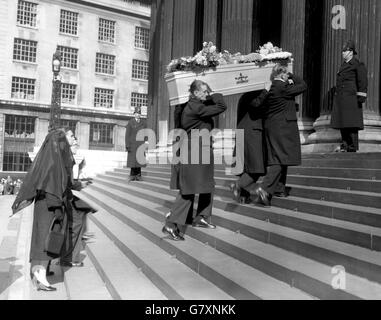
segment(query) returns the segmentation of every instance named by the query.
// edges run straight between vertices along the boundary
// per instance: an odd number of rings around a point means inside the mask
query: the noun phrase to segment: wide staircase
[[[271,208],[256,207],[250,204],[239,204],[232,201],[228,185],[236,179],[225,166],[216,166],[215,174],[216,186],[212,221],[218,226],[216,230],[188,227],[185,236],[186,241],[174,242],[161,232],[165,218],[178,192],[169,189],[170,165],[151,165],[143,170],[143,182],[128,182],[129,169],[118,169],[97,176],[91,186],[81,191],[81,197],[98,208],[98,212],[90,216],[89,229],[95,234],[95,238],[86,244],[87,262],[95,268],[94,277],[101,278],[93,283],[104,282],[111,299],[186,299],[206,300],[253,299],[381,299],[381,154],[339,154],[304,155],[302,166],[289,168],[288,185],[291,189],[289,198],[273,198]],[[69,291],[74,291],[82,276],[74,268],[65,273],[65,283]]]

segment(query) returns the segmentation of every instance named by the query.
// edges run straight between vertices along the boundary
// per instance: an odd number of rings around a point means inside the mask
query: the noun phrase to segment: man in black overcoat
[[[176,189],[179,189],[179,193],[172,207],[162,231],[170,236],[172,240],[184,240],[184,238],[180,233],[180,229],[183,229],[193,215],[193,210],[195,194],[199,194],[198,204],[196,217],[192,221],[193,226],[213,229],[217,227],[208,221],[212,214],[213,194],[215,185],[214,176],[214,161],[212,143],[210,136],[207,142],[200,136],[192,139],[192,131],[198,131],[205,130],[209,135],[214,127],[213,117],[223,113],[227,108],[221,94],[216,93],[211,95],[211,89],[204,81],[196,80],[190,85],[190,98],[182,112],[181,119],[181,127],[186,133],[184,138],[180,142],[180,163],[177,167],[175,179],[171,178],[172,181],[176,181]]]
[[[350,40],[343,45],[342,53],[344,61],[342,64],[338,73],[331,120],[331,126],[341,131],[342,142],[340,146],[336,151],[345,152],[355,152],[359,150],[358,131],[364,129],[363,118],[363,113],[362,104],[366,101],[368,81],[367,76],[367,70],[364,64],[353,56],[357,54],[354,42]]]
[[[256,185],[257,180],[266,173],[265,153],[266,149],[263,132],[263,120],[265,112],[265,101],[270,90],[271,82],[269,82],[264,90],[260,92],[249,92],[244,94],[239,101],[237,111],[237,130],[244,130],[243,141],[236,141],[236,146],[235,151],[236,153],[240,142],[243,148],[243,165],[242,163],[243,172],[239,174],[239,179],[230,186],[233,195],[233,199],[239,202],[244,202],[248,203],[250,198],[250,192]],[[237,162],[239,158],[236,154]]]
[[[265,116],[264,127],[266,140],[268,169],[261,185],[252,192],[254,203],[270,207],[270,201],[275,191],[280,192],[280,185],[285,189],[288,166],[297,166],[301,164],[301,146],[298,126],[297,121],[295,97],[307,90],[307,85],[302,79],[288,72],[287,67],[277,64],[273,69],[271,77],[272,83],[269,93],[266,99],[267,110]]]
[[[146,128],[146,124],[141,118],[141,110],[138,106],[134,111],[134,118],[129,121],[127,127],[126,126],[125,143],[126,151],[128,152],[127,161],[127,167],[131,169],[130,174],[129,181],[142,181],[141,174],[141,168],[145,167],[145,163],[140,163],[137,158],[137,151],[140,146],[146,142],[142,141],[137,141],[136,137],[139,131]]]

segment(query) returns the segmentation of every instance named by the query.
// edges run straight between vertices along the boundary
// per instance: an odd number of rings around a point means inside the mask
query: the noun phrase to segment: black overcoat
[[[243,143],[244,151],[244,162],[243,167],[245,173],[255,173],[264,174],[266,166],[265,161],[265,145],[263,131],[263,120],[265,108],[264,103],[268,94],[268,90],[263,90],[258,96],[258,92],[249,92],[243,95],[238,103],[237,114],[237,119],[238,123],[237,128],[244,130],[244,139]],[[240,142],[236,141],[236,145]]]
[[[368,83],[367,76],[367,71],[365,65],[355,58],[352,58],[348,63],[344,62],[341,66],[337,76],[336,88],[334,98],[331,122],[331,126],[336,129],[347,128],[355,128],[364,129],[362,103],[358,103],[358,96],[366,96]]]
[[[207,101],[203,102],[195,98],[190,99],[182,112],[181,121],[181,127],[185,130],[187,134],[184,139],[180,141],[180,158],[185,157],[173,172],[171,173],[177,177],[171,177],[171,181],[177,181],[177,185],[171,184],[171,188],[180,190],[182,195],[205,193],[213,193],[215,184],[214,177],[214,161],[212,143],[211,139],[203,142],[202,138],[195,139],[192,143],[191,134],[192,129],[196,129],[200,130],[204,129],[209,133],[214,127],[213,117],[217,116],[225,111],[227,107],[221,94],[214,94],[208,98]],[[203,159],[210,163],[202,163],[202,154],[203,148],[209,156]],[[192,159],[192,154],[196,156],[196,152],[200,153],[198,159]],[[184,157],[184,150],[187,150],[187,156]]]
[[[307,90],[307,84],[301,79],[293,75],[289,78],[294,81],[294,85],[280,80],[274,80],[270,89],[266,102],[267,107],[264,125],[266,140],[267,156],[268,165],[276,165],[278,164],[290,166],[296,166],[301,164],[301,145],[297,121],[295,97]]]
[[[136,136],[139,131],[146,128],[145,120],[141,119],[138,123],[133,117],[128,123],[126,128],[125,141],[126,151],[128,151],[127,164],[127,168],[136,168],[145,167],[145,164],[140,164],[136,157],[138,148],[146,142],[142,141],[137,141]]]

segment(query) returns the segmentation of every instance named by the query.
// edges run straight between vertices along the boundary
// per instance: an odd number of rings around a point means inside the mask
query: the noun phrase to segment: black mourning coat
[[[294,85],[280,80],[273,80],[266,102],[267,108],[264,124],[267,150],[268,165],[276,165],[278,164],[290,166],[296,166],[301,164],[301,146],[298,126],[297,121],[295,97],[307,90],[307,85],[303,80],[293,75],[289,78],[294,81]]]
[[[171,176],[171,188],[180,190],[181,194],[185,195],[203,193],[213,193],[215,184],[214,177],[214,161],[212,143],[211,139],[203,143],[201,138],[195,140],[193,146],[197,149],[199,156],[196,164],[192,164],[192,153],[196,155],[196,150],[192,150],[192,146],[191,133],[192,129],[196,129],[200,130],[204,129],[210,132],[214,127],[213,117],[223,113],[227,108],[225,103],[221,94],[216,93],[209,97],[207,101],[203,102],[195,98],[191,98],[186,105],[182,112],[181,121],[181,128],[186,131],[188,137],[180,142],[180,159],[184,154],[187,149],[187,154],[186,161],[182,161],[177,167],[176,171],[171,173],[177,177]],[[209,164],[202,164],[202,150],[208,149],[209,156],[208,159]],[[175,186],[172,181],[177,181]]]

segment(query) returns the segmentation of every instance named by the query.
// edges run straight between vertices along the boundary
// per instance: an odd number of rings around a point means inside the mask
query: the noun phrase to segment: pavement
[[[16,196],[10,195],[6,196],[0,196],[0,300],[66,300],[67,298],[62,268],[54,264],[52,270],[56,273],[49,280],[58,290],[54,292],[48,292],[38,291],[33,288],[29,273],[30,269],[29,258],[30,242],[33,219],[33,205],[31,205],[15,215],[11,216],[12,212],[11,207]]]

